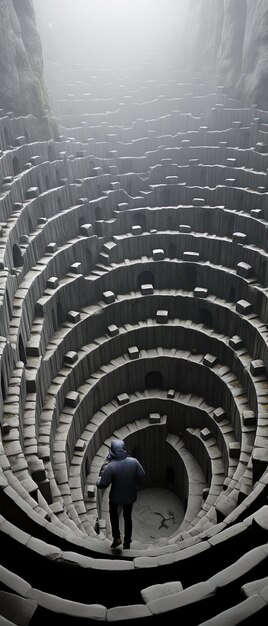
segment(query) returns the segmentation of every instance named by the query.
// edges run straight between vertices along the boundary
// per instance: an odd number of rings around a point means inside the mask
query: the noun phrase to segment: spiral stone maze
[[[268,239],[267,150],[268,112],[227,97],[223,87],[175,69],[167,74],[150,63],[138,64],[131,75],[121,66],[111,75],[101,68],[92,73],[81,64],[73,69],[72,81],[62,69],[51,97],[60,132],[56,140],[42,139],[37,118],[0,113],[0,161],[1,399],[0,511],[1,555],[0,578],[1,624],[89,624],[101,621],[131,623],[209,625],[266,623],[268,595],[268,517],[267,494],[268,436],[267,333]],[[135,507],[136,530],[130,550],[111,551],[107,492],[98,502],[95,483],[112,438],[124,438],[129,452],[142,461],[147,475]],[[159,514],[157,533],[148,515]]]

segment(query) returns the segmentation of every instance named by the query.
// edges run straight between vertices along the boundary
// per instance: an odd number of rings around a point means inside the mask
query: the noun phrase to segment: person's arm
[[[96,486],[100,489],[104,489],[108,487],[111,482],[112,478],[112,469],[109,463],[105,468],[104,470],[98,478],[96,482]]]

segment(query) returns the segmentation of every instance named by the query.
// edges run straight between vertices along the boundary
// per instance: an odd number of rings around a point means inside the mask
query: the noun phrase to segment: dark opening
[[[175,482],[175,475],[173,467],[167,467],[166,472],[166,482],[168,486],[174,486]]]
[[[196,266],[192,266],[188,265],[183,269],[182,273],[182,277],[181,288],[187,291],[192,291],[195,289],[197,280],[196,276],[197,274],[197,270]]]
[[[28,218],[28,233],[30,233],[34,231],[34,228],[32,220],[30,216]]]
[[[59,171],[56,167],[56,183],[58,187],[60,184],[61,176]]]
[[[229,294],[229,300],[233,302],[237,301],[236,300],[236,292],[234,287],[230,287]]]
[[[164,189],[162,192],[162,200],[163,206],[169,206],[171,202],[171,193],[169,189]]]
[[[132,224],[135,225],[140,225],[143,231],[147,230],[146,229],[146,218],[144,214],[140,213],[136,214],[134,213],[132,217]]]
[[[154,285],[154,276],[152,272],[148,271],[144,271],[138,275],[137,282],[138,288],[140,289],[142,284],[150,284]]]
[[[12,317],[12,311],[9,295],[7,291],[6,290],[6,295],[7,303],[9,318],[10,320]]]
[[[6,392],[4,380],[2,372],[1,374],[1,387],[2,397],[4,401],[6,398]]]
[[[92,259],[92,254],[91,252],[87,247],[85,251],[86,265],[86,271],[87,271],[91,270],[93,262]]]
[[[63,309],[61,303],[58,303],[57,308],[57,319],[58,323],[57,326],[60,326],[64,321],[64,316]]]
[[[163,388],[163,377],[160,371],[152,371],[148,373],[147,373],[145,377],[145,389],[159,389]]]
[[[97,185],[96,190],[97,197],[101,197],[102,195],[102,191],[100,185]]]
[[[39,190],[40,193],[42,190],[41,182],[40,181],[39,177],[37,177],[37,186]]]
[[[56,316],[54,308],[52,310],[52,320],[53,332],[55,332],[57,328],[57,323]]]
[[[95,209],[95,220],[104,220],[105,218],[104,211],[102,207],[98,206]]]
[[[201,309],[200,316],[200,322],[206,326],[211,328],[212,326],[213,328],[213,318],[211,312],[205,309]]]
[[[20,174],[21,170],[19,159],[15,156],[13,159],[13,168],[14,176]]]
[[[13,247],[13,264],[15,268],[21,267],[23,265],[23,261],[20,248],[17,244],[14,244]]]
[[[168,252],[169,258],[175,258],[177,256],[176,253],[176,248],[175,244],[172,244],[172,242],[169,246]]]
[[[140,446],[136,445],[138,446],[136,446],[132,449],[131,456],[135,458],[140,462],[141,462],[141,455]]]
[[[45,177],[45,185],[46,189],[50,189],[50,185],[51,187],[49,177],[47,174]]]
[[[29,133],[26,129],[24,132],[24,135],[27,143],[30,143],[30,138]]]
[[[21,334],[19,337],[19,356],[21,361],[25,364],[26,364],[26,354],[23,341],[22,338]]]
[[[267,281],[266,277],[267,273],[267,266],[266,262],[264,262],[261,264],[260,273],[260,283],[265,287],[267,287]]]
[[[56,160],[56,152],[55,148],[53,144],[49,144],[48,147],[48,158],[51,162]]]
[[[203,227],[204,231],[210,233],[212,229],[211,224],[211,212],[209,211],[204,211],[206,212],[202,212],[203,222]],[[203,216],[204,214],[204,218]]]
[[[207,174],[206,169],[202,169],[201,176],[201,187],[202,187],[206,186],[206,182]]]
[[[173,230],[173,221],[172,217],[168,217],[167,222],[167,229],[169,230]]]
[[[8,132],[6,127],[4,127],[4,134],[6,145],[10,144],[9,143],[9,139]]]
[[[62,202],[60,197],[58,197],[57,202],[58,207],[58,211],[61,212],[62,210]]]
[[[81,216],[79,219],[78,224],[79,228],[84,224],[88,223],[87,222],[85,217]]]

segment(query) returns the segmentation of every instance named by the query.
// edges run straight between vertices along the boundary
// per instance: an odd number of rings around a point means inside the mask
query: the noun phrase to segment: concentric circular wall
[[[268,112],[227,97],[223,87],[176,69],[165,72],[158,63],[137,57],[131,74],[119,65],[112,75],[100,67],[93,72],[81,64],[68,73],[59,70],[51,103],[60,127],[57,141],[40,141],[39,123],[32,115],[17,118],[11,112],[0,117],[0,226],[1,424],[0,523],[1,545],[0,588],[1,624],[87,624],[101,621],[132,623],[209,625],[266,623],[268,595],[267,419],[268,223],[267,151]],[[146,477],[135,506],[137,529],[130,550],[111,551],[107,493],[98,499],[95,484],[112,438],[124,439],[128,449],[145,467]],[[149,516],[152,501],[157,507],[158,520],[157,533]],[[178,519],[170,509],[175,501],[181,513]]]

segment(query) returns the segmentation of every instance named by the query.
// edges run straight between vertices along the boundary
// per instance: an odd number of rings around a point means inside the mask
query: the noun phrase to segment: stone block
[[[86,442],[84,440],[80,439],[79,438],[75,444],[75,452],[83,452],[85,450],[86,446]]]
[[[38,197],[40,192],[38,187],[31,187],[27,189],[26,192],[25,196],[26,200],[34,199],[34,198]]]
[[[263,218],[263,210],[261,209],[252,209],[251,208],[250,213],[251,216],[256,218],[259,219]]]
[[[69,270],[71,273],[80,274],[82,273],[82,266],[81,262],[75,262],[70,266],[70,270]]]
[[[111,291],[105,291],[107,292],[103,292],[103,299],[106,304],[113,303],[115,300],[115,294]]]
[[[89,224],[84,224],[80,226],[80,235],[86,237],[88,237],[92,235],[93,233],[93,228],[92,224],[88,223]]]
[[[241,337],[237,335],[233,335],[229,340],[229,344],[231,348],[232,347],[235,350],[237,350],[243,347],[243,341]]]
[[[217,407],[214,411],[213,413],[213,417],[217,423],[221,422],[222,420],[226,418],[226,414],[225,410],[221,407]]]
[[[178,228],[179,232],[186,233],[190,233],[192,231],[192,227],[189,225],[184,224],[180,224]]]
[[[167,393],[167,397],[170,398],[174,398],[175,396],[175,390],[173,389],[169,389]]]
[[[204,206],[205,202],[205,199],[203,198],[197,198],[197,197],[193,199],[193,206]]]
[[[23,235],[21,235],[19,240],[20,244],[25,245],[29,243],[29,236],[25,234]]]
[[[96,487],[95,485],[88,485],[87,488],[87,496],[90,500],[91,499],[95,497]]]
[[[237,165],[237,160],[236,158],[232,158],[228,157],[226,160],[226,165],[229,167],[236,167]]]
[[[80,312],[74,311],[72,310],[67,313],[67,321],[69,321],[71,323],[75,324],[79,322],[81,318]]]
[[[266,154],[267,152],[267,145],[263,142],[257,142],[254,149],[257,152],[261,154]],[[254,119],[258,119],[260,118],[256,118]]]
[[[157,323],[159,323],[164,324],[168,322],[168,310],[158,310],[156,313],[156,319]]]
[[[252,312],[253,309],[252,304],[247,301],[243,299],[236,303],[236,311],[241,314],[244,315],[246,315]]]
[[[177,593],[183,590],[183,587],[180,581],[169,581],[164,583],[155,584],[141,590],[141,595],[145,604],[151,601],[165,596],[169,596],[175,593]]]
[[[34,167],[35,166],[41,164],[42,160],[41,161],[41,156],[39,155],[33,155],[30,159],[30,161]]]
[[[231,458],[235,458],[238,459],[240,455],[240,444],[237,442],[229,442],[228,446],[230,459]]]
[[[50,242],[46,247],[46,253],[53,254],[57,251],[57,243],[55,242]]]
[[[65,364],[73,364],[78,360],[78,356],[77,352],[73,351],[70,351],[65,354],[64,359]]]
[[[217,356],[208,353],[204,356],[203,360],[203,364],[209,367],[213,367],[217,362]]]
[[[183,254],[183,260],[186,261],[198,262],[200,258],[200,254],[198,252],[188,251],[184,251]]]
[[[239,262],[237,265],[237,274],[245,278],[251,278],[253,274],[253,269],[251,265],[244,262]]]
[[[206,298],[208,295],[208,289],[200,287],[196,287],[194,290],[194,297],[202,298]]]
[[[129,402],[129,397],[127,393],[122,393],[117,396],[117,399],[118,403],[120,406],[125,404]]]
[[[154,249],[153,252],[153,260],[163,260],[165,257],[165,253],[163,249]]]
[[[47,281],[47,285],[46,283],[47,288],[52,289],[56,289],[59,285],[59,281],[58,277],[50,277]]]
[[[256,425],[256,417],[254,411],[248,410],[243,412],[243,424],[246,426],[251,426]]]
[[[257,376],[265,374],[265,365],[263,361],[259,359],[257,359],[250,362],[250,371],[253,376]]]
[[[142,295],[146,295],[153,294],[154,292],[154,290],[153,285],[148,283],[149,284],[145,284],[141,285],[141,291]]]
[[[245,244],[247,241],[247,236],[245,233],[239,232],[237,231],[232,234],[232,241],[236,243]]]
[[[133,360],[137,358],[139,358],[139,350],[137,346],[132,346],[128,348],[128,355],[131,360]]]
[[[207,440],[212,436],[211,431],[207,428],[205,428],[200,431],[200,433],[201,439],[205,441]]]
[[[117,326],[115,324],[111,324],[113,325],[108,326],[108,332],[109,336],[113,337],[119,334],[119,330]]]
[[[69,393],[68,391],[65,397],[65,405],[71,407],[76,407],[79,403],[80,397],[78,392],[74,391],[70,391]]]
[[[139,225],[133,225],[131,229],[132,234],[134,235],[138,235],[142,234],[143,230],[142,232],[142,227]]]
[[[150,413],[149,416],[149,423],[153,424],[160,423],[160,414],[158,413]]]

